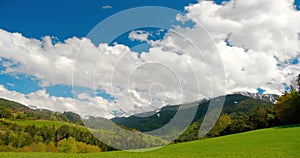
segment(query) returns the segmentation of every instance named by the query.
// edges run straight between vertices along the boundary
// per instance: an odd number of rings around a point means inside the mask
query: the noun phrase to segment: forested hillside
[[[274,126],[280,124],[278,120],[275,115],[275,110],[272,102],[252,98],[239,94],[225,95],[225,100],[221,115],[217,123],[207,136],[212,137],[228,134],[236,133],[262,128]],[[142,131],[150,131],[161,127],[168,123],[176,113],[178,109],[179,105],[169,106],[163,107],[159,112],[153,112],[153,115],[146,117],[142,117],[134,116],[119,118],[114,118],[113,121],[124,126]],[[199,139],[198,134],[199,128],[204,117],[207,111],[209,104],[211,100],[203,100],[198,104],[198,108],[195,116],[193,121],[186,131],[175,141],[180,142],[194,140]]]
[[[64,112],[64,113],[49,111],[51,110],[41,109],[30,109],[30,108],[19,103],[0,98],[0,118],[4,118],[12,120],[41,120],[39,119],[47,120],[60,121],[83,125],[81,119],[79,115],[72,112]]]
[[[67,112],[61,113],[43,109],[31,109],[21,104],[11,101],[3,99],[0,99],[0,151],[21,151],[28,152],[32,151],[43,152],[77,152],[81,153],[88,152],[98,152],[102,150],[113,150],[111,148],[102,143],[96,138],[83,126],[79,115],[72,112]]]
[[[0,153],[1,151],[44,152],[55,152],[78,153],[94,152],[115,150],[115,149],[103,143],[97,138],[94,136],[100,136],[106,140],[118,142],[121,142],[121,145],[129,149],[136,148],[146,148],[165,144],[165,141],[146,135],[140,133],[140,137],[130,137],[125,133],[121,131],[114,131],[108,128],[95,126],[89,126],[89,129],[83,125],[83,123],[79,115],[69,112],[60,113],[42,109],[31,109],[21,104],[7,100],[1,98],[0,107]],[[90,119],[84,121],[86,123],[100,121],[101,125],[105,125],[108,119],[91,117]],[[139,132],[126,127],[122,127],[139,134]],[[129,144],[128,142],[134,142]]]

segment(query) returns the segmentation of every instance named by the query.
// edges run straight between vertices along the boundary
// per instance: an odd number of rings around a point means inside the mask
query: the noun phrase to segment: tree
[[[296,83],[298,87],[298,93],[300,93],[300,74],[299,74],[296,80]]]
[[[64,125],[60,127],[56,132],[56,136],[57,138],[55,139],[60,140],[65,138],[69,138],[69,136],[72,136],[72,130],[75,130],[71,128],[73,127],[71,127],[67,125]]]
[[[58,152],[58,150],[53,142],[49,142],[51,143],[47,144],[46,148],[46,152]]]
[[[257,128],[261,128],[268,127],[269,123],[269,118],[267,118],[272,116],[268,115],[268,110],[267,108],[259,107],[258,107],[254,109],[252,114],[251,115],[251,120],[253,123],[256,129]]]
[[[209,135],[213,137],[217,136],[222,135],[225,131],[231,124],[231,120],[230,115],[224,114],[222,114],[217,122],[214,126],[209,133]]]
[[[58,150],[59,152],[70,153],[77,153],[76,141],[73,137],[69,137],[67,140],[66,138],[58,142]]]
[[[300,123],[300,114],[299,116],[300,110],[300,73],[297,77],[296,82],[296,87],[298,88],[294,88],[291,84],[291,88],[290,92],[285,92],[284,95],[280,96],[277,101],[275,105],[276,116],[277,116],[282,123]]]
[[[285,95],[280,96],[275,104],[275,107],[276,115],[282,123],[286,123],[290,124],[295,123],[300,123],[300,96],[299,92],[294,89],[293,89],[288,93],[283,94]]]
[[[32,147],[34,152],[45,152],[46,148],[46,145],[44,143],[40,142],[36,143],[34,143],[30,146]]]
[[[13,117],[13,111],[11,109],[3,108],[1,106],[0,111],[0,118],[12,119]]]
[[[45,152],[46,150],[46,145],[44,143],[40,142],[36,143],[34,143],[28,146],[26,146],[20,149],[19,151],[24,152]]]
[[[99,147],[97,146],[95,146],[83,143],[84,142],[76,142],[77,150],[78,153],[88,153],[95,152],[99,152],[101,151]]]
[[[182,135],[181,135],[174,141],[175,143],[179,142],[183,142],[188,141],[197,140],[198,138],[199,126],[199,122],[195,122],[193,123],[184,131]],[[159,143],[158,141],[157,143]]]
[[[254,129],[253,124],[250,119],[250,118],[247,114],[243,113],[240,113],[239,117],[233,120],[232,121],[229,128],[230,133],[236,133],[243,132],[247,131],[252,130]]]

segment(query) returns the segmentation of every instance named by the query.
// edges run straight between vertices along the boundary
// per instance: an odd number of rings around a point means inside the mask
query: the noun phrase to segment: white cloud
[[[106,5],[101,7],[103,8],[101,9],[112,9],[112,6],[110,5]]]
[[[199,3],[186,7],[187,15],[183,18],[181,14],[177,19],[193,20],[196,24],[194,29],[176,29],[193,39],[201,37],[202,26],[206,28],[210,35],[215,40],[221,56],[223,60],[226,76],[226,87],[229,92],[241,89],[252,91],[258,87],[264,87],[269,92],[281,93],[284,89],[282,82],[289,83],[298,71],[300,65],[288,65],[283,68],[275,65],[299,56],[300,50],[300,43],[297,35],[300,31],[300,13],[295,10],[291,1],[283,0],[274,1],[270,0],[251,0],[249,1],[238,0],[228,2],[222,5],[217,5],[211,1],[199,1]],[[224,41],[229,36],[229,40],[233,47],[228,47]]]
[[[281,60],[286,60],[296,55],[300,44],[297,35],[300,31],[299,25],[300,23],[299,19],[300,15],[293,7],[293,3],[286,0],[280,0],[276,1],[268,0],[251,0],[249,1],[237,0],[235,1],[231,1],[221,6],[215,4],[211,2],[205,1],[200,2],[197,4],[186,7],[188,14],[187,16],[195,22],[204,26],[211,33],[215,40],[222,40],[229,34],[231,34],[230,39],[231,43],[236,46],[254,50],[257,51],[261,51],[270,55],[274,55]]]
[[[112,110],[116,109],[116,105],[100,97],[92,97],[84,93],[80,94],[80,99],[67,98],[61,97],[50,96],[45,90],[41,90],[27,94],[23,94],[15,91],[10,91],[0,84],[0,93],[1,97],[14,101],[21,103],[27,106],[30,105],[36,106],[40,108],[53,110],[61,112],[66,111],[72,111],[77,113],[83,116],[100,116],[108,118],[113,118]]]
[[[150,34],[147,32],[140,30],[135,30],[131,32],[130,33],[128,38],[132,40],[132,41],[136,40],[141,41],[148,41],[148,38]]]
[[[7,64],[5,73],[20,73],[33,76],[40,80],[44,86],[61,84],[66,85],[71,85],[90,88],[91,89],[102,89],[115,97],[118,105],[128,114],[156,109],[166,104],[175,104],[183,102],[193,101],[199,98],[196,86],[195,74],[191,71],[191,67],[195,67],[204,68],[198,73],[206,77],[209,72],[205,69],[205,64],[200,63],[196,65],[191,57],[177,54],[177,48],[165,49],[165,46],[160,46],[150,49],[150,53],[142,53],[140,59],[135,52],[131,52],[129,48],[123,45],[108,46],[107,44],[99,44],[97,47],[92,44],[90,40],[74,38],[68,39],[62,43],[52,44],[50,37],[46,37],[41,41],[26,38],[17,33],[10,33],[2,30],[0,39],[2,46],[0,48],[0,57],[9,59],[18,66]],[[203,84],[203,94],[209,94],[211,87],[211,84]],[[86,108],[90,111],[94,111],[94,104]],[[83,91],[79,89],[79,93],[90,93],[89,90]],[[103,54],[101,61],[97,63],[100,54]],[[204,77],[201,83],[210,81]],[[60,102],[54,102],[50,105],[56,105]],[[138,95],[133,95],[132,91],[138,93]],[[43,106],[42,100],[38,106]],[[76,55],[80,47],[80,54]],[[75,62],[75,69],[72,68]],[[77,89],[74,89],[75,93],[77,93]],[[46,98],[51,100],[51,96]],[[144,105],[148,102],[152,103]],[[52,108],[57,110],[57,107]]]

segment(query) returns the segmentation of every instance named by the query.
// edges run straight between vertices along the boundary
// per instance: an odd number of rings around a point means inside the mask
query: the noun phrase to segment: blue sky
[[[123,10],[124,10],[136,7],[149,6],[159,6],[171,8],[185,13],[184,7],[190,4],[197,3],[197,0],[111,0],[89,0],[91,1],[79,0],[74,1],[68,0],[64,1],[58,0],[45,1],[35,0],[29,0],[25,1],[17,0],[2,0],[0,3],[0,29],[10,32],[20,32],[24,37],[41,40],[45,36],[52,36],[55,43],[55,40],[60,42],[73,37],[84,37],[100,22],[110,16]],[[42,86],[42,82],[35,77],[30,75],[17,74],[11,73],[0,73],[0,85],[11,91],[16,91],[22,94],[28,94],[43,89],[52,96],[67,97],[72,97],[72,86],[61,84]],[[131,48],[132,51],[138,52],[147,51],[150,47],[149,42],[134,40],[128,38],[130,31],[118,37],[111,43],[116,42],[119,44],[123,44]],[[153,40],[162,39],[167,30],[163,30],[160,34],[156,34],[159,28],[143,28],[139,29],[150,33],[149,40]],[[288,65],[295,65],[299,64],[299,58],[293,58],[277,64],[278,67],[284,67]],[[96,92],[96,96],[101,96],[110,101],[114,100],[114,97],[101,90]],[[3,58],[0,61],[0,72],[5,71],[4,65],[11,64],[10,61]],[[297,9],[300,10],[300,0],[295,0],[294,5],[295,3]],[[257,86],[257,93],[264,93],[266,90]],[[229,40],[229,36],[225,41],[228,46],[233,46]],[[193,27],[193,23],[187,23],[185,27]],[[220,4],[225,0],[215,0],[215,3]],[[287,90],[288,88],[287,83],[283,83]]]
[[[104,19],[120,11],[134,7],[149,6],[160,6],[172,8],[180,11],[184,11],[184,7],[191,3],[198,2],[195,0],[182,0],[174,2],[173,0],[165,0],[161,1],[151,0],[130,0],[126,1],[118,0],[92,0],[88,1],[82,0],[73,1],[69,0],[64,1],[56,0],[47,1],[31,0],[26,1],[14,0],[0,1],[0,27],[10,32],[21,32],[25,37],[40,38],[46,35],[49,35],[57,37],[62,40],[75,36],[80,37],[85,37],[88,32],[97,24]],[[113,8],[102,9],[103,6],[110,6]]]

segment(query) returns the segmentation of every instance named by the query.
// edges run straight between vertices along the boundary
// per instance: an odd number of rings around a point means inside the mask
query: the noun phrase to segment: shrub
[[[64,139],[58,142],[58,150],[59,152],[68,153],[77,153],[76,140],[72,137],[67,138],[69,139]]]
[[[83,143],[84,142],[77,142],[76,145],[78,154],[79,153],[86,153],[95,152],[99,152],[101,151],[99,147],[97,146],[95,146]]]

